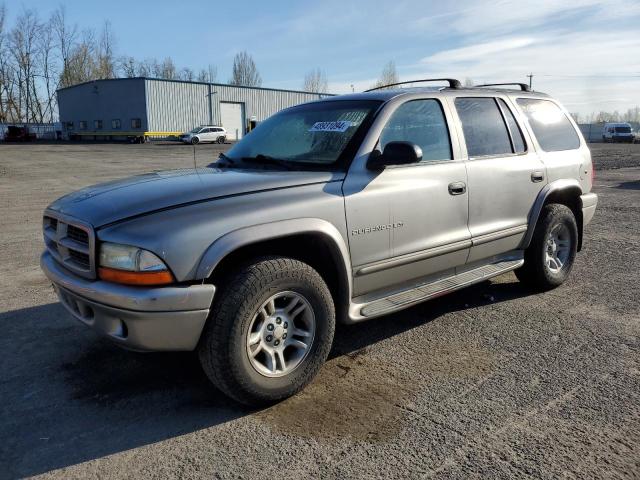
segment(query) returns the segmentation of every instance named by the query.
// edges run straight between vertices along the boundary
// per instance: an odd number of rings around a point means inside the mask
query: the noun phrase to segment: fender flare
[[[532,239],[538,219],[547,199],[553,194],[558,192],[572,190],[577,190],[578,194],[578,198],[582,193],[582,188],[576,179],[559,179],[547,184],[539,193],[529,214],[528,227],[520,248],[527,249]]]
[[[228,255],[239,248],[263,241],[276,239],[299,234],[312,234],[321,235],[331,243],[337,254],[338,259],[342,261],[341,272],[343,279],[348,287],[348,298],[351,298],[352,286],[351,267],[349,251],[342,235],[334,225],[328,221],[316,218],[297,218],[250,226],[238,229],[225,234],[213,242],[203,254],[196,270],[196,278],[201,279],[209,278],[218,264]]]

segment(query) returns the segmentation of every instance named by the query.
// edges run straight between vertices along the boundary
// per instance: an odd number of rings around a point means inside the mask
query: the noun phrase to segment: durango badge
[[[351,235],[359,235],[371,233],[380,231],[384,231],[403,227],[405,222],[396,222],[394,223],[377,225],[369,227],[365,227],[357,229],[353,229],[351,232]]]

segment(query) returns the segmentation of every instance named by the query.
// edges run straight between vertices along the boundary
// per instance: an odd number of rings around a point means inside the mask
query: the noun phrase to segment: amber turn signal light
[[[143,285],[147,286],[156,285],[164,285],[172,283],[175,281],[172,275],[169,271],[139,272],[122,270],[104,267],[99,267],[98,272],[100,279],[116,283],[132,285]]]

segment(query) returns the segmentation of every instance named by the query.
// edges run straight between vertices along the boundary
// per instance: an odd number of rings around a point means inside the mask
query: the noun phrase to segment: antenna
[[[531,73],[527,75],[526,75],[529,79],[529,88],[531,91],[532,87],[532,79],[534,75]]]

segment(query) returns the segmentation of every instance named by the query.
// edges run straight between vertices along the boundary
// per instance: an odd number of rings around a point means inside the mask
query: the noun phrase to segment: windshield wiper
[[[217,161],[211,164],[210,166],[214,167],[223,168],[231,166],[235,164],[236,162],[235,160],[229,157],[225,154],[224,153],[220,153]]]
[[[251,157],[243,157],[241,160],[244,162],[258,164],[268,164],[281,166],[288,170],[292,169],[291,163],[285,160],[262,154],[258,154]]]

